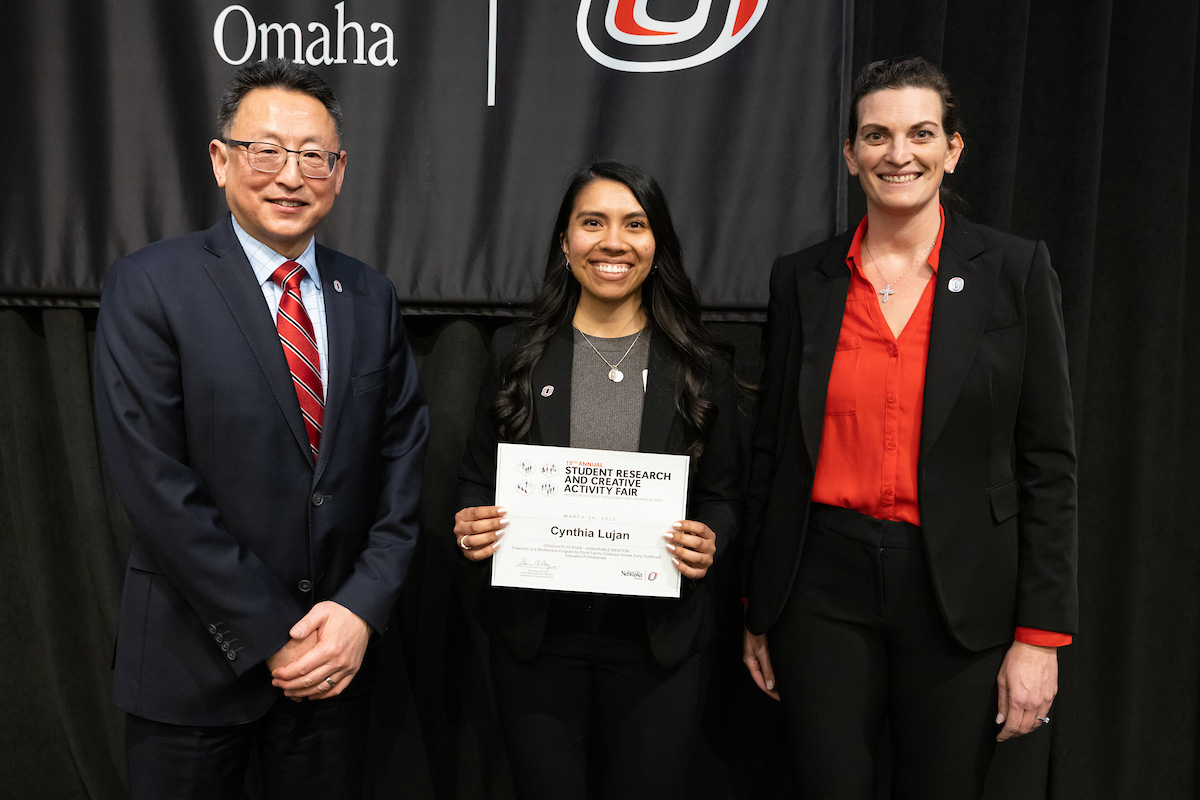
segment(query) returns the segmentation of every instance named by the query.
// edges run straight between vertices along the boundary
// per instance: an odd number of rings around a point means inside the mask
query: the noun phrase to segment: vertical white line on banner
[[[487,105],[490,107],[495,105],[496,56],[497,14],[497,6],[498,0],[490,0],[489,9],[489,35],[488,58],[488,80]]]

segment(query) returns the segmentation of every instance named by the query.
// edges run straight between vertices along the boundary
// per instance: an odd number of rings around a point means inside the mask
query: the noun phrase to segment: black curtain
[[[1060,692],[1048,730],[999,748],[989,784],[988,798],[1180,798],[1196,796],[1200,733],[1200,552],[1192,503],[1200,491],[1200,425],[1191,413],[1200,397],[1200,346],[1188,327],[1200,288],[1200,159],[1196,159],[1198,7],[1194,0],[1136,3],[1127,0],[976,2],[965,0],[859,0],[855,14],[854,69],[876,57],[919,52],[947,70],[968,124],[967,155],[953,186],[971,218],[1047,241],[1063,287],[1079,437],[1081,633],[1061,654]],[[128,527],[99,465],[90,395],[91,311],[27,308],[0,310],[0,601],[4,613],[4,688],[0,695],[0,796],[110,799],[122,795],[121,717],[108,701],[109,670]],[[450,529],[456,468],[490,334],[500,321],[470,316],[412,318],[410,325],[433,415],[418,561],[380,655],[385,665],[376,703],[372,744],[378,797],[503,798],[511,796],[487,686],[484,640],[466,611],[471,601],[458,586]],[[711,673],[706,742],[697,762],[695,797],[787,797],[786,774],[770,744],[779,735],[770,704],[750,689],[736,661],[736,596],[724,591],[726,617]],[[753,380],[759,367],[756,324],[721,326],[738,345],[740,369]],[[863,213],[861,194],[850,192],[849,223]]]
[[[1190,306],[1200,284],[1200,161],[1193,141],[1200,127],[1197,59],[1199,3],[1189,0],[1148,4],[1119,0],[1016,0],[1000,3],[941,0],[858,3],[854,67],[901,49],[925,55],[944,67],[961,102],[968,128],[966,158],[954,176],[969,217],[1047,242],[1062,283],[1080,454],[1080,564],[1081,630],[1075,644],[1061,651],[1060,692],[1048,735],[1000,747],[988,794],[993,797],[1183,798],[1196,796],[1198,748],[1197,686],[1200,681],[1200,535],[1192,504],[1200,491],[1200,434],[1194,416],[1200,385],[1195,364],[1200,348],[1187,327],[1200,319]]]

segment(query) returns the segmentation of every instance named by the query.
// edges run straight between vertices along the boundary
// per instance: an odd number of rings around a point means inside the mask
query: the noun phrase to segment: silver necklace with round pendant
[[[637,335],[626,351],[616,363],[609,362],[605,357],[595,346],[589,337],[581,329],[579,332],[591,348],[596,354],[609,368],[608,379],[615,383],[619,383],[624,379],[624,375],[619,366],[629,354],[640,339],[641,334],[645,329],[639,330]]]

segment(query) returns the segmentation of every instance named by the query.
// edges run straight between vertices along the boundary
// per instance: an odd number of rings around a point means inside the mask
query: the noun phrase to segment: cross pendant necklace
[[[876,290],[881,298],[881,303],[886,304],[891,296],[895,294],[894,285],[898,284],[917,264],[927,259],[928,255],[932,252],[933,247],[936,242],[936,237],[927,250],[920,256],[893,281],[887,283],[883,289]],[[863,239],[863,246],[871,258],[872,262],[880,276],[886,281],[877,261]]]

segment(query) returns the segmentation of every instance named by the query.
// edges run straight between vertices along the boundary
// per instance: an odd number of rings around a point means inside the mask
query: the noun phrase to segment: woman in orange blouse
[[[887,720],[892,733],[892,797],[965,799],[980,796],[994,744],[1047,725],[1057,685],[1057,647],[1068,643],[1076,625],[1076,483],[1072,412],[1058,284],[1045,246],[966,221],[940,205],[943,176],[954,171],[964,150],[957,109],[944,76],[922,58],[870,63],[856,79],[844,158],[866,194],[867,215],[853,232],[777,260],[772,272],[764,376],[750,487],[748,536],[751,555],[744,660],[759,688],[783,702],[797,779],[805,797],[874,798],[876,748]]]

